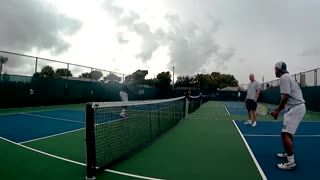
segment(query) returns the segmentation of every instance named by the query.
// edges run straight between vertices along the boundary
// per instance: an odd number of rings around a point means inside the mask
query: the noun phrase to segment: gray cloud
[[[312,49],[308,49],[303,51],[300,55],[303,56],[320,56],[320,49],[314,48]]]
[[[0,0],[0,22],[1,26],[0,31],[0,50],[3,50],[13,52],[25,53],[32,50],[40,51],[47,50],[53,55],[57,55],[67,51],[70,46],[70,44],[63,39],[63,36],[72,35],[80,29],[81,23],[78,21],[61,14],[53,7],[40,0],[31,0],[27,1],[13,0],[8,1],[6,0]],[[22,75],[32,75],[35,70],[35,59],[20,56],[5,54],[0,54],[1,55],[9,58],[9,61],[4,66],[4,73]]]
[[[232,48],[228,49],[223,49],[216,41],[212,34],[217,31],[223,22],[213,20],[205,26],[201,26],[195,22],[191,21],[187,22],[183,22],[177,14],[166,14],[165,19],[169,25],[169,29],[165,31],[161,27],[151,32],[149,25],[141,20],[139,15],[133,12],[125,13],[125,10],[117,6],[111,1],[105,1],[103,5],[106,11],[112,16],[113,16],[117,24],[122,27],[126,27],[130,31],[135,33],[142,38],[141,52],[137,53],[136,57],[141,58],[145,62],[151,59],[153,53],[161,46],[167,46],[169,50],[170,61],[168,65],[169,70],[175,65],[175,71],[180,74],[184,74],[188,75],[192,74],[203,73],[198,71],[206,70],[209,72],[216,71],[220,69],[226,69],[225,63],[231,60],[235,53],[235,49]],[[208,64],[214,65],[214,69],[208,69]],[[207,18],[212,18],[211,15],[207,15]]]
[[[63,36],[72,34],[78,31],[82,24],[77,20],[68,17],[60,13],[53,7],[43,1],[39,0],[19,1],[21,0],[0,0],[1,5],[0,8],[0,22],[1,26],[0,31],[0,49],[11,51],[26,52],[33,49],[42,50],[49,50],[54,55],[60,54],[67,50],[71,45],[63,39]]]
[[[129,40],[127,40],[122,36],[124,36],[122,32],[118,32],[117,35],[117,37],[118,43],[123,44],[128,44]]]
[[[217,65],[218,70],[220,66],[224,66],[226,61],[230,61],[235,54],[235,51],[237,51],[233,48],[229,48],[227,49],[221,50],[218,52],[217,52],[216,56],[217,54],[217,58],[215,60],[217,64]]]
[[[105,10],[112,16],[117,19],[119,19],[123,12],[123,9],[114,5],[113,4],[114,1],[112,0],[105,0],[102,4]]]
[[[148,59],[149,61],[152,57],[153,52],[158,49],[160,45],[159,42],[156,37],[150,30],[149,25],[148,25],[145,23],[134,23],[131,28],[128,29],[132,31],[133,31],[143,38],[143,42],[142,40],[141,51],[137,56],[137,57],[142,59],[145,63]]]
[[[103,4],[104,9],[114,18],[118,26],[121,26],[126,27],[129,31],[134,32],[141,37],[142,37],[141,52],[136,55],[137,58],[141,58],[143,62],[145,62],[151,59],[152,57],[153,52],[159,48],[159,43],[154,33],[151,32],[150,29],[149,25],[143,22],[139,22],[140,18],[138,14],[134,12],[130,12],[126,13],[123,9],[115,5],[114,6],[113,0],[106,0]],[[118,40],[119,42],[119,37]]]

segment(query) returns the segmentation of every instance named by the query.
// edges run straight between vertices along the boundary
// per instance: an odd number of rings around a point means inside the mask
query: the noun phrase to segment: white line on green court
[[[65,161],[71,163],[83,166],[86,166],[86,164],[79,162],[64,158],[54,155],[48,153],[35,149],[29,147],[12,141],[4,138],[2,137],[0,137],[0,139],[1,139],[8,142],[16,145],[21,147],[38,153],[54,158]],[[126,176],[131,177],[142,179],[151,180],[165,180],[163,179],[155,178],[143,176],[132,174],[122,172],[109,169],[105,169],[104,171],[108,172],[122,175]]]
[[[57,120],[71,122],[85,124],[85,122],[73,120],[61,118],[52,117],[39,115],[25,113],[21,113],[19,114],[30,116],[43,118]]]
[[[45,109],[43,110],[39,110],[29,111],[13,112],[9,113],[5,113],[1,114],[0,115],[1,116],[12,115],[27,114],[33,113],[44,112],[60,111],[70,111],[85,112],[81,110],[67,109]],[[2,112],[1,111],[4,111],[8,109],[0,109],[0,114]],[[13,109],[20,109],[18,108],[10,108],[10,110]],[[22,108],[24,109],[28,109],[29,107],[24,107],[26,108]],[[34,108],[35,107],[30,107],[30,108]]]
[[[230,113],[227,108],[228,107],[224,106],[225,109],[228,114],[229,116],[230,114]]]
[[[85,128],[81,128],[79,129],[78,129],[66,132],[53,135],[49,136],[47,136],[40,138],[30,140],[18,143],[19,144],[23,144],[36,141],[46,139],[53,137],[54,137],[67,134],[82,130]]]
[[[62,110],[67,110],[65,109],[54,109],[50,110],[46,109],[44,110],[28,111],[14,112],[10,113],[6,113],[0,114],[0,116],[13,115],[25,114],[30,113],[45,112],[57,111]],[[78,111],[82,112],[84,111],[78,110],[69,110],[72,111]],[[0,112],[5,110],[7,109],[0,109]],[[14,109],[19,109],[17,108],[11,108]],[[24,109],[28,109],[28,107],[27,107]]]
[[[79,104],[74,104],[60,105],[46,106],[42,106],[26,107],[10,108],[10,110],[15,110],[26,109],[41,108],[53,108],[55,110],[54,108],[57,107],[68,107],[72,106],[83,105],[84,108],[85,106],[85,104],[81,103]],[[0,109],[0,113],[1,111],[5,111],[8,109]]]
[[[233,119],[232,121],[234,125],[238,131],[247,148],[257,168],[263,180],[267,180],[267,178],[259,164],[249,145],[248,144],[239,128]]]
[[[243,136],[254,137],[281,137],[281,135],[261,135],[247,134],[243,134]],[[294,135],[294,137],[320,137],[320,135]]]

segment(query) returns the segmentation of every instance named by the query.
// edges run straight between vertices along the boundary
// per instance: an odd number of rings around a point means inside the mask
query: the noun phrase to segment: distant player
[[[123,102],[124,105],[122,106],[122,110],[120,114],[121,117],[128,117],[127,108],[126,104],[128,103],[128,93],[130,93],[134,95],[138,95],[143,93],[141,90],[141,93],[137,93],[133,91],[128,88],[127,84],[123,83],[120,87],[120,94],[119,92],[120,97]]]
[[[254,127],[257,125],[256,121],[257,115],[256,111],[257,105],[257,101],[259,97],[260,91],[260,84],[254,79],[254,75],[252,74],[249,75],[250,82],[248,85],[247,95],[245,101],[248,114],[248,121],[245,122],[245,124],[252,124],[253,128]],[[253,123],[252,121],[253,118]]]

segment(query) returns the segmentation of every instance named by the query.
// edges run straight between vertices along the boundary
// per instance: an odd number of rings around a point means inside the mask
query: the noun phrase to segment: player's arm
[[[289,96],[289,94],[282,94],[281,102],[280,103],[277,109],[275,110],[278,111],[280,113],[284,108],[286,103],[287,103]]]
[[[289,95],[291,91],[290,86],[290,80],[286,78],[281,78],[280,81],[280,93],[282,94],[280,103],[277,109],[276,108],[274,112],[272,112],[273,117],[274,115],[276,118],[283,109],[284,109],[287,102],[289,98]]]
[[[259,89],[257,90],[256,91],[255,101],[256,103],[258,99],[260,94],[260,89]]]
[[[256,90],[256,92],[254,101],[257,102],[258,99],[260,94],[260,85],[261,84],[257,83],[255,88]]]
[[[273,116],[276,117],[278,116],[281,111],[285,108],[285,104],[287,103],[289,96],[289,94],[282,94],[282,97],[279,105],[277,109],[273,112],[272,113]]]
[[[126,89],[129,93],[137,95],[137,93],[133,91],[126,86],[125,89],[126,87]]]

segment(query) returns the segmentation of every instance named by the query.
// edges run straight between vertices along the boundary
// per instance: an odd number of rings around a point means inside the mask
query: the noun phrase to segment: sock
[[[287,160],[292,163],[294,163],[295,162],[294,157],[294,155],[290,156],[287,156]]]

